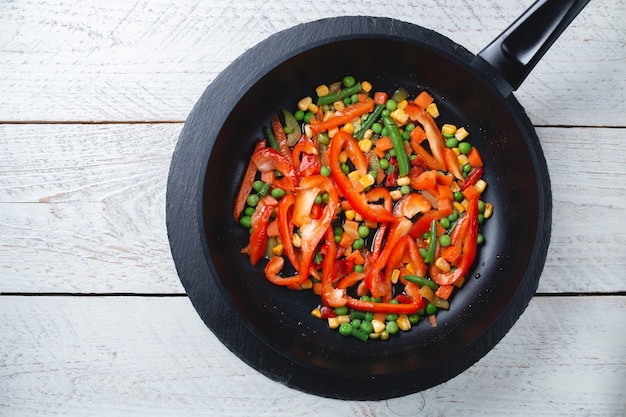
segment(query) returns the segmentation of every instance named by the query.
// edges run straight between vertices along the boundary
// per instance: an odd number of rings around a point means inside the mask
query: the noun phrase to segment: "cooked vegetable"
[[[386,340],[418,324],[422,315],[428,315],[428,322],[435,327],[437,310],[447,308],[456,288],[462,287],[484,239],[478,228],[493,214],[493,205],[482,200],[486,186],[482,159],[477,148],[465,140],[469,134],[465,128],[448,122],[439,128],[434,119],[439,112],[431,94],[422,92],[412,101],[406,89],[400,88],[392,94],[373,90],[370,83],[347,75],[342,81],[316,87],[317,105],[309,96],[299,100],[296,111],[282,110],[284,125],[276,114],[264,130],[265,139],[258,142],[245,172],[233,211],[235,220],[250,232],[249,244],[242,250],[254,265],[266,257],[265,275],[268,282],[295,290],[310,289],[320,297],[320,303],[310,314],[327,321],[330,328],[362,341],[373,339]]]

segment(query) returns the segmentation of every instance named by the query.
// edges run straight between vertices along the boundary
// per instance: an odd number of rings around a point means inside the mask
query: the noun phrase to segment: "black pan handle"
[[[566,28],[587,4],[591,0],[538,0],[511,25],[477,55],[493,67],[509,83],[512,90],[516,90],[547,51]],[[481,67],[484,63],[478,60],[477,67]]]

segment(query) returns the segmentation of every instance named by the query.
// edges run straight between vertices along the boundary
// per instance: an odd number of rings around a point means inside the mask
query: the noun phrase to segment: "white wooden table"
[[[427,391],[388,401],[355,402],[324,399],[296,391],[265,378],[232,355],[200,321],[179,282],[169,250],[165,224],[165,194],[169,160],[186,117],[206,86],[239,54],[276,31],[318,18],[352,14],[385,15],[437,30],[476,53],[529,6],[532,0],[452,1],[292,1],[231,0],[133,2],[0,0],[0,416],[40,415],[391,416],[493,415],[498,416],[623,416],[626,411],[626,123],[626,7],[623,1],[593,0],[575,20],[515,94],[536,126],[552,178],[554,207],[552,240],[538,292],[521,318],[496,348],[460,376]]]

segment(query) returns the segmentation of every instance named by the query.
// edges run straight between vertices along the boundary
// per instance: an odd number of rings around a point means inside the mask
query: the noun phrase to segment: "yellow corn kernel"
[[[321,318],[321,312],[319,308],[316,308],[311,311],[311,315],[317,318]]]
[[[329,138],[333,138],[335,134],[339,131],[339,128],[335,127],[337,128],[334,128],[328,131],[328,134]]]
[[[347,152],[345,151],[341,151],[339,156],[339,160],[341,163],[345,163],[347,162],[349,157]]]
[[[483,193],[486,188],[487,184],[483,179],[479,179],[474,185],[474,186],[478,192]]]
[[[397,103],[397,109],[405,110],[404,109],[408,106],[408,101],[405,99]]]
[[[343,101],[340,100],[333,103],[333,108],[337,111],[342,111],[345,109],[345,105]]]
[[[370,140],[373,134],[373,130],[371,129],[367,129],[364,133],[363,138],[369,140]]]
[[[390,194],[392,198],[392,200],[396,201],[402,198],[403,196],[402,192],[399,190],[398,189],[390,191]]]
[[[302,240],[300,236],[296,233],[295,232],[292,236],[292,245],[297,248],[300,248],[302,243]]]
[[[436,297],[434,301],[433,299],[433,304],[435,304],[438,308],[443,309],[449,309],[449,301],[447,300],[442,299],[438,297]]]
[[[328,319],[328,324],[329,328],[333,329],[337,329],[339,326],[340,325],[338,317],[331,317],[329,318]]]
[[[347,177],[349,178],[351,182],[356,182],[360,181],[361,177],[361,176],[359,172],[355,170],[348,173]]]
[[[385,331],[385,323],[380,320],[376,319],[373,319],[371,322],[374,334],[375,333],[381,333],[384,329]]]
[[[310,103],[308,107],[308,111],[309,111],[314,114],[316,114],[317,113],[319,108],[318,107],[315,103]]]
[[[396,284],[398,282],[400,275],[400,270],[398,269],[394,269],[392,272],[391,278],[391,282],[394,284]]]
[[[466,165],[468,162],[468,158],[466,155],[462,154],[459,154],[457,158],[458,161],[461,166]]]
[[[361,89],[366,93],[372,90],[373,86],[372,85],[369,81],[362,81],[361,84]]]
[[[327,111],[323,114],[322,119],[324,121],[325,121],[334,116],[335,113],[332,111]]]
[[[444,124],[441,130],[443,134],[448,135],[453,135],[457,131],[457,127],[455,125],[451,124]]]
[[[458,183],[454,181],[450,186],[451,191],[453,192],[457,192],[461,190],[461,188],[459,184]]]
[[[354,124],[349,122],[344,125],[341,130],[342,130],[350,134],[353,134],[355,130]]]
[[[465,212],[466,208],[460,203],[456,201],[454,203],[453,201],[453,206],[455,209],[459,214]]]
[[[434,118],[440,117],[439,116],[440,114],[437,106],[435,103],[431,103],[431,104],[427,106],[426,111]]]
[[[356,211],[352,209],[349,209],[344,211],[344,214],[347,220],[354,220],[356,213]]]
[[[309,106],[312,102],[312,98],[309,96],[303,98],[298,102],[297,106],[299,110],[303,111],[307,111]]]
[[[408,176],[404,176],[402,177],[398,177],[397,180],[397,185],[399,186],[410,185],[410,179]]]
[[[399,315],[396,321],[397,324],[401,331],[407,331],[411,329],[411,324],[409,320],[407,315],[403,314]]]
[[[483,213],[485,218],[489,218],[492,216],[493,210],[493,205],[490,203],[485,203],[485,208],[484,213]]]
[[[366,153],[370,151],[373,145],[372,141],[368,139],[362,139],[362,140],[358,142],[360,150],[364,153]]]
[[[350,322],[351,320],[350,315],[340,315],[342,316],[337,316],[338,320],[339,320],[339,324],[344,323]]]
[[[329,94],[329,88],[327,85],[323,84],[317,87],[315,91],[319,98],[327,95]]]
[[[464,128],[466,127],[459,127],[455,133],[455,138],[460,141],[464,140],[468,135],[469,137],[469,132]]]
[[[380,333],[377,333],[373,332],[368,335],[370,339],[376,339],[380,338]]]
[[[405,268],[412,274],[415,274],[415,269],[412,263],[410,262],[405,264]]]
[[[455,147],[451,149],[453,150],[453,151],[457,157],[458,158],[461,154],[460,149],[459,151],[458,147]]]
[[[435,264],[441,271],[445,273],[450,271],[451,268],[449,263],[442,257],[440,257],[436,259]]]
[[[278,244],[272,248],[272,253],[276,256],[281,256],[283,253],[284,248],[282,244]]]
[[[368,173],[360,178],[359,181],[363,187],[364,188],[366,188],[374,184],[375,183],[375,179],[372,175]]]
[[[313,283],[311,279],[307,279],[300,284],[300,288],[306,290],[310,289],[313,287]]]
[[[403,125],[407,123],[409,117],[408,115],[403,109],[397,108],[397,109],[391,112],[390,115],[396,122],[399,125]]]
[[[419,292],[422,297],[427,299],[428,301],[432,302],[435,298],[436,297],[434,292],[430,287],[426,286],[422,286],[421,288],[420,286]]]

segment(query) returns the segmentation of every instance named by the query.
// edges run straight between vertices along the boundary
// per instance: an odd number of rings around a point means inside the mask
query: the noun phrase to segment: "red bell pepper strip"
[[[245,207],[247,198],[251,191],[258,168],[252,159],[249,162],[242,181],[235,203],[233,214],[236,221],[238,221],[241,214]],[[265,140],[260,140],[255,147],[255,152],[259,149],[265,148],[266,144]]]
[[[451,235],[453,242],[458,238],[462,238],[462,254],[456,268],[448,272],[443,272],[433,264],[430,269],[430,274],[433,281],[440,285],[452,285],[468,273],[470,268],[474,261],[477,250],[478,222],[478,198],[472,198],[469,202],[468,208],[464,217],[464,224],[457,224]],[[457,228],[459,228],[458,236],[454,235]]]
[[[371,203],[382,199],[384,208],[391,212],[393,208],[393,200],[389,191],[389,190],[383,187],[375,187],[366,193],[366,200]],[[389,222],[380,222],[378,228],[374,236],[372,246],[372,254],[378,255],[382,249],[387,229],[389,226]]]
[[[287,136],[281,123],[277,115],[274,115],[271,121],[272,129],[278,145],[280,151],[287,159],[291,159],[291,150],[288,144],[287,140]]]
[[[461,191],[463,191],[470,186],[475,185],[477,181],[481,179],[483,174],[483,168],[481,167],[474,167],[470,172],[465,182],[461,187]]]
[[[252,155],[251,159],[257,167],[259,171],[264,172],[277,171],[281,173],[286,180],[281,183],[281,188],[283,188],[287,191],[293,191],[299,182],[299,177],[291,161],[280,152],[272,148],[266,148],[258,149]]]
[[[293,166],[299,172],[301,177],[319,174],[321,166],[321,163],[318,149],[312,141],[303,134],[300,139],[296,144],[291,151]]]
[[[300,262],[295,266],[297,271],[294,276],[282,278],[278,275],[285,261],[274,261],[278,256],[273,257],[266,268],[266,277],[272,282],[278,285],[289,285],[300,284],[309,277],[315,250],[327,231],[337,211],[339,200],[337,191],[330,178],[320,175],[316,175],[302,179],[295,194],[295,200],[292,217],[303,219],[304,223],[300,225],[301,245]],[[308,213],[297,213],[296,210],[307,210],[307,203],[299,204],[298,199],[304,199],[308,201],[313,193],[317,194],[325,191],[329,197],[320,218],[315,219],[308,217]],[[279,226],[283,223],[285,219],[280,219]]]
[[[348,133],[344,131],[339,131],[334,136],[331,142],[330,159],[330,167],[332,177],[340,191],[355,211],[357,211],[363,218],[377,222],[392,222],[396,221],[396,217],[386,208],[379,205],[368,204],[365,194],[356,190],[348,177],[343,172],[340,165],[339,156],[344,147],[352,161],[357,161],[360,159],[364,161],[364,165],[362,169],[355,163],[357,170],[364,170],[363,176],[367,171],[367,161],[364,154],[359,149],[355,139]]]
[[[371,99],[364,100],[366,101],[356,103],[346,107],[344,110],[335,112],[334,116],[329,117],[327,120],[323,121],[312,120],[310,126],[311,131],[316,134],[326,131],[347,123],[358,117],[370,112],[374,109],[375,105],[374,101]]]
[[[393,251],[388,260],[386,266],[386,279],[390,280],[393,270],[403,266],[402,263],[406,252],[408,252],[414,274],[424,277],[427,271],[427,267],[419,251],[419,249],[414,239],[407,235],[405,235],[399,239],[395,246]]]
[[[268,235],[267,231],[270,218],[274,209],[278,204],[277,200],[270,196],[266,196],[260,199],[254,213],[251,217],[251,224],[252,232],[250,236],[249,244],[243,251],[249,255],[252,265],[255,265],[261,258],[264,254]]]
[[[415,303],[406,304],[402,303],[395,304],[391,303],[376,303],[353,298],[354,297],[346,296],[346,301],[345,305],[356,310],[376,313],[399,314],[408,314],[406,315],[414,314],[419,310],[420,306]]]
[[[293,193],[289,193],[281,198],[278,206],[277,219],[279,230],[279,234],[283,247],[283,251],[287,256],[292,265],[299,265],[300,261],[298,256],[295,251],[292,242],[292,232],[294,227],[291,214],[291,209],[295,202],[295,197]]]
[[[418,193],[409,193],[397,201],[393,209],[393,215],[402,215],[407,218],[411,219],[419,213],[425,213],[431,210],[432,206],[431,204],[425,197]]]
[[[456,178],[461,182],[464,182],[465,180],[462,174],[461,167],[460,167],[456,153],[450,148],[445,148],[444,151],[445,165],[448,171]]]
[[[413,225],[411,229],[408,234],[413,238],[417,238],[421,236],[428,231],[430,227],[433,220],[438,220],[443,217],[442,213],[438,210],[433,209],[423,214]]]
[[[444,140],[436,123],[430,114],[424,110],[420,110],[416,115],[417,121],[423,126],[431,151],[436,163],[440,167],[445,167],[444,150],[446,149]]]

